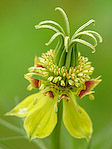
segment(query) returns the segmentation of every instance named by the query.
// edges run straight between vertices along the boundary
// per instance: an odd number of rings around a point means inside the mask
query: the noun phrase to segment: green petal
[[[27,117],[26,117],[24,125],[26,131],[29,137],[32,139],[37,137],[38,138],[43,138],[50,135],[56,125],[57,121],[57,114],[55,110],[55,106],[57,102],[57,99],[52,97],[53,96],[47,95],[43,95],[43,96],[40,101],[41,101],[41,103],[39,106],[37,102],[35,109],[31,111]]]
[[[77,107],[72,100],[71,98],[70,101],[71,102],[67,102],[64,98],[63,100],[63,120],[66,127],[69,132],[73,137],[80,138],[86,138],[88,140],[90,139],[92,132],[92,123],[88,115],[85,111],[84,109],[79,106],[80,112],[79,111],[78,109],[77,111]],[[75,98],[74,96],[74,100],[76,100]]]
[[[31,95],[27,97],[21,102],[13,109],[9,112],[5,114],[8,115],[14,115],[20,117],[24,117],[36,106],[34,105],[33,104],[34,99],[41,93],[38,93]]]

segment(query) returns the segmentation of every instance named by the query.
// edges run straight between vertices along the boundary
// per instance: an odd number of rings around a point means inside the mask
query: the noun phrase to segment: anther
[[[61,86],[65,86],[65,84],[64,80],[61,80]]]

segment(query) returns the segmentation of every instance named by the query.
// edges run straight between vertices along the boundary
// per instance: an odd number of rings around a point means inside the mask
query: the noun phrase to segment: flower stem
[[[26,138],[23,136],[13,136],[15,137],[10,137],[0,138],[0,142],[12,141],[24,139]]]
[[[4,120],[0,118],[0,124],[1,124],[6,127],[12,130],[17,132],[18,133],[22,134],[23,133],[21,129],[13,125],[8,122],[7,122]]]
[[[58,120],[57,124],[52,134],[51,135],[51,149],[61,149],[61,144],[60,141],[61,143],[60,136],[61,126],[62,114],[62,110],[63,106],[62,108],[63,104],[62,106],[62,100],[59,105],[58,110],[57,116]]]
[[[29,140],[29,139],[26,135],[25,137],[24,131],[21,131],[23,130],[15,126],[4,120],[0,118],[0,124],[18,133],[24,136],[25,139]],[[36,139],[32,141],[36,146],[44,149],[47,149],[44,144],[41,140]],[[18,138],[15,138],[15,139],[14,138],[13,136],[11,139],[10,137],[9,140],[13,140],[13,138],[15,140],[16,139]],[[7,140],[8,138],[6,138],[6,142]],[[3,137],[2,142],[4,139]],[[22,139],[22,136],[21,137]],[[0,139],[0,141],[1,141],[1,140]]]

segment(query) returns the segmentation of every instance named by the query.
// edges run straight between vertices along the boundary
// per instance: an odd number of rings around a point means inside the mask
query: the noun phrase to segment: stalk
[[[62,138],[60,136],[61,128],[62,114],[62,110],[63,106],[62,108],[63,104],[62,106],[62,100],[59,105],[58,110],[57,116],[58,120],[56,121],[58,121],[56,126],[52,134],[51,135],[51,149],[61,149],[61,142],[60,138]]]
[[[65,65],[67,69],[68,70],[69,70],[71,61],[71,55],[72,49],[71,47],[67,53]]]
[[[74,67],[78,65],[78,51],[77,44],[74,44],[72,48],[71,61],[71,66]]]
[[[6,127],[7,128],[8,128],[24,136],[25,139],[29,140],[30,139],[26,136],[25,135],[24,131],[21,129],[15,126],[4,120],[0,118],[0,124]],[[40,148],[47,149],[44,144],[41,140],[39,140],[35,139],[37,140],[32,140],[32,141],[36,146]],[[15,140],[19,139],[19,137],[18,138],[16,137],[10,137],[8,138],[2,138],[4,139],[1,138],[0,140],[1,142],[6,139],[7,142],[9,139],[9,141],[14,139]],[[21,139],[23,137],[21,136],[20,136]]]

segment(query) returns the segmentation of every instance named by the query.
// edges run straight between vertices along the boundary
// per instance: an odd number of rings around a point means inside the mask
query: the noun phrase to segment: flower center
[[[54,59],[54,55],[55,51],[50,50],[45,53],[42,54],[42,57],[39,57],[35,66],[30,68],[29,70],[30,72],[34,72],[37,75],[39,75],[45,78],[46,81],[51,83],[52,84],[56,84],[56,85],[64,87],[69,86],[74,86],[79,87],[85,83],[86,81],[90,80],[90,75],[92,75],[94,69],[91,65],[91,62],[88,61],[88,58],[85,57],[80,55],[80,53],[78,53],[78,63],[76,67],[73,67],[71,66],[68,71],[66,67],[66,66],[59,67],[56,63],[55,65]],[[42,66],[43,67],[38,67],[38,66]]]

